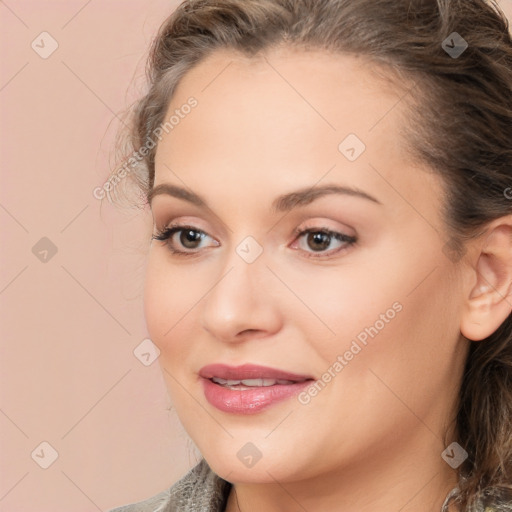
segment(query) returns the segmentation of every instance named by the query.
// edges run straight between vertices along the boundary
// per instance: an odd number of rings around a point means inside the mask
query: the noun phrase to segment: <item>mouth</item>
[[[204,366],[199,372],[203,385],[205,397],[209,403],[221,411],[236,414],[252,414],[260,412],[271,406],[289,398],[298,393],[313,381],[313,377],[306,375],[301,375],[273,368],[249,364],[235,367],[219,364]]]

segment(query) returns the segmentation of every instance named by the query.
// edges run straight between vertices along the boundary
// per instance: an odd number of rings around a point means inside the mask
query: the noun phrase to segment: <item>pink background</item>
[[[0,512],[91,512],[141,500],[168,487],[194,465],[197,457],[170,404],[157,361],[146,367],[134,354],[134,350],[148,336],[143,319],[142,292],[149,217],[139,212],[119,212],[106,201],[102,203],[93,197],[94,188],[102,185],[108,175],[110,154],[117,125],[116,115],[129,105],[141,83],[146,50],[159,25],[179,2],[175,0],[60,0],[46,1],[10,0],[0,3],[0,35],[3,51],[0,80],[2,186],[0,193],[0,224],[2,232],[0,280],[1,333],[0,374]],[[500,5],[512,20],[512,0],[501,0]],[[52,449],[40,443],[47,441],[59,456],[46,470],[42,466],[51,462]],[[51,240],[58,252],[47,252],[43,236]],[[56,40],[59,48],[47,58],[42,58],[54,45]]]

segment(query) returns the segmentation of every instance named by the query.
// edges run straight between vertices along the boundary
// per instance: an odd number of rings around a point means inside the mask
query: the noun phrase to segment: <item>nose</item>
[[[224,342],[234,343],[253,338],[265,337],[278,331],[282,325],[282,318],[278,300],[278,290],[271,289],[279,284],[266,265],[263,255],[251,263],[246,263],[233,251],[232,255],[224,265],[216,283],[202,302],[201,321],[202,327],[215,338]]]

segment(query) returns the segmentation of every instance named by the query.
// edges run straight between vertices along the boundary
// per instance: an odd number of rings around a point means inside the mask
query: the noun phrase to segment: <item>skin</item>
[[[163,138],[157,148],[155,186],[166,183],[188,188],[208,201],[208,209],[161,193],[150,203],[156,232],[174,222],[195,227],[208,235],[194,250],[183,246],[174,234],[174,249],[196,253],[191,258],[173,254],[165,242],[153,240],[149,253],[144,304],[150,336],[161,352],[159,359],[172,401],[183,425],[213,470],[234,485],[241,511],[352,511],[428,512],[439,510],[446,495],[457,483],[456,473],[441,457],[441,453],[455,438],[451,427],[469,340],[480,340],[495,330],[510,312],[511,254],[510,218],[499,220],[469,246],[462,261],[455,261],[442,250],[448,238],[441,214],[443,183],[439,177],[407,155],[400,134],[406,109],[399,99],[411,83],[400,89],[377,77],[375,66],[357,57],[280,48],[252,60],[229,51],[217,51],[185,75],[170,102],[167,118],[193,95],[199,105]],[[211,362],[237,365],[249,362],[320,378],[363,330],[373,324],[397,302],[402,308],[306,406],[293,397],[257,414],[242,416],[218,411],[206,401],[197,372]],[[278,195],[326,183],[356,188],[376,198],[378,202],[348,194],[329,194],[285,212],[272,212],[271,203]],[[318,254],[305,235],[298,238],[294,229],[326,228],[358,238],[353,246],[333,239],[327,249]],[[367,150],[352,163],[337,148],[350,132],[363,140]],[[264,250],[250,265],[235,250],[250,235]],[[236,454],[249,441],[263,454],[251,469],[242,464]],[[239,511],[232,491],[226,511]]]

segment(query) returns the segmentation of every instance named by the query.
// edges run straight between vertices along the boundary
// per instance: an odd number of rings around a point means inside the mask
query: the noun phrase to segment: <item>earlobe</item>
[[[505,216],[491,223],[485,233],[475,243],[479,245],[475,260],[475,265],[472,269],[472,287],[469,291],[464,307],[461,320],[461,334],[470,340],[477,341],[485,339],[498,329],[501,324],[505,321],[512,311],[512,216]]]

